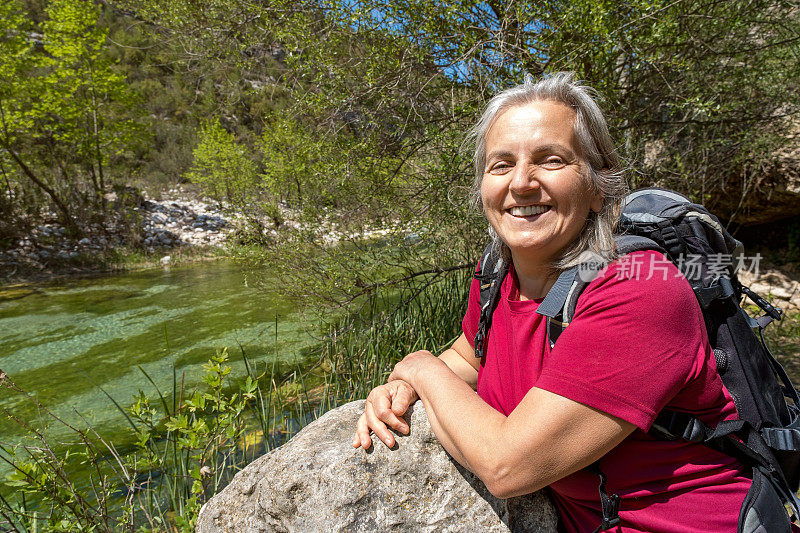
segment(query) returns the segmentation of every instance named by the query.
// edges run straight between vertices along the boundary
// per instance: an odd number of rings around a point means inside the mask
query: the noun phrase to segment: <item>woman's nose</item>
[[[540,185],[536,175],[536,168],[532,165],[519,164],[515,166],[514,171],[509,187],[511,191],[519,194],[523,194],[532,190],[538,189]]]

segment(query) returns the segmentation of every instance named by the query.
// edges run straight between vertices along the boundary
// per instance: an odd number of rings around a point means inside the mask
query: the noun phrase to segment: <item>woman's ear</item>
[[[590,209],[594,212],[599,213],[602,209],[604,201],[604,194],[598,192],[593,195],[590,205]]]

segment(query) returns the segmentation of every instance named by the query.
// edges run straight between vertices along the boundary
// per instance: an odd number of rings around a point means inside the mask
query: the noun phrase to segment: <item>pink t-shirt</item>
[[[637,426],[635,432],[600,460],[600,467],[608,477],[608,490],[621,496],[621,532],[649,532],[736,531],[741,504],[750,485],[745,468],[734,459],[702,445],[657,440],[645,433],[663,408],[691,413],[713,427],[721,420],[736,419],[735,407],[717,372],[698,303],[689,284],[663,255],[652,251],[633,253],[609,265],[585,290],[579,299],[574,317],[551,351],[547,342],[545,317],[535,312],[540,301],[520,301],[518,283],[512,268],[503,282],[499,304],[494,313],[485,358],[481,361],[477,390],[481,398],[508,416],[532,387],[541,388],[621,418]],[[601,521],[597,476],[583,469],[549,486],[566,532],[593,531]],[[473,279],[462,331],[473,344],[480,313],[478,282]]]

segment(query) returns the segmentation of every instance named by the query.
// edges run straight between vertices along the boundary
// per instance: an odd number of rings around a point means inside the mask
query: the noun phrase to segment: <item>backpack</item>
[[[625,199],[615,243],[620,257],[635,251],[654,250],[661,252],[678,267],[692,287],[702,310],[709,339],[723,383],[733,399],[740,419],[720,422],[714,429],[688,414],[664,409],[657,417],[649,432],[655,438],[701,443],[735,457],[752,468],[753,482],[740,511],[738,533],[790,532],[790,523],[800,516],[800,502],[795,495],[800,483],[800,399],[787,374],[768,349],[762,332],[772,320],[781,320],[782,312],[739,282],[735,262],[743,260],[743,248],[708,210],[676,192],[657,188],[646,188],[631,193]],[[536,311],[547,317],[547,334],[551,349],[572,318],[581,293],[604,265],[588,252],[587,262],[562,272]],[[501,284],[508,271],[508,266],[490,244],[483,254],[475,276],[479,280],[481,311],[475,342],[476,357],[483,358],[494,309],[498,303]],[[589,469],[600,477],[600,496],[603,520],[596,532],[619,525],[620,497],[606,492],[606,477],[595,462]],[[745,295],[766,313],[758,318],[751,318],[739,304]]]

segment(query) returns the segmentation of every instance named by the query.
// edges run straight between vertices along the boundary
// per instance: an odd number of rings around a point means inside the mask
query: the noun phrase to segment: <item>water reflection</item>
[[[125,406],[140,389],[154,395],[153,387],[138,367],[143,368],[161,390],[172,392],[173,367],[189,389],[200,379],[201,366],[217,348],[228,347],[236,366],[241,364],[240,349],[244,350],[252,361],[295,360],[311,342],[306,325],[294,314],[290,305],[279,297],[247,286],[245,276],[235,264],[221,261],[175,268],[76,280],[7,291],[26,295],[20,298],[5,298],[0,290],[0,367],[22,388],[36,395],[40,401],[68,420],[77,420],[76,409],[94,426],[121,426],[121,417],[100,387]],[[27,420],[36,420],[37,412],[21,397],[0,389],[0,402]],[[3,419],[0,423],[1,441],[9,442],[16,430]],[[277,340],[275,329],[276,315],[279,319]]]

